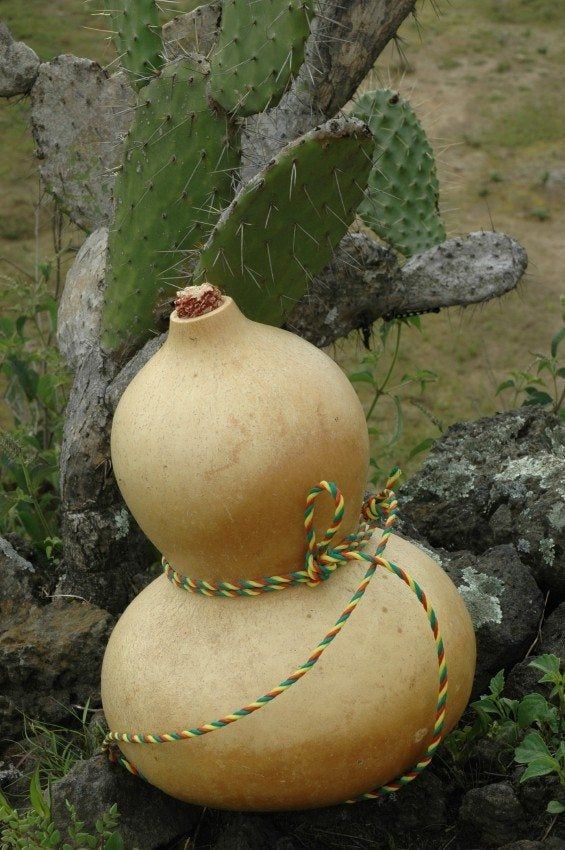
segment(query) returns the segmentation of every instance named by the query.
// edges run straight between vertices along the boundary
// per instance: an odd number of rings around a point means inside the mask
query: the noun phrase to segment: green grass
[[[78,0],[52,0],[48,3],[43,0],[2,0],[2,18],[9,26],[15,38],[26,41],[37,53],[42,61],[46,61],[61,53],[70,53],[102,61],[110,56],[105,46],[103,34],[94,32],[86,27],[106,27],[98,22],[104,19],[93,16],[90,9],[103,4],[94,3],[88,4]]]
[[[483,114],[483,131],[481,135],[482,143],[511,149],[555,142],[563,142],[565,138],[565,112],[561,93],[548,89],[539,91],[530,91],[519,96],[515,102],[508,105],[497,103],[495,107],[489,103]]]
[[[565,5],[561,2],[548,2],[548,0],[485,0],[482,4],[485,14],[494,22],[498,23],[517,24],[530,23],[534,25],[565,23]]]

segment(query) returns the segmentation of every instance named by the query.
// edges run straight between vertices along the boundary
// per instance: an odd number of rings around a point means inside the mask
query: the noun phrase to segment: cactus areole
[[[112,428],[112,459],[117,481],[132,514],[171,567],[138,595],[123,614],[111,637],[103,663],[102,692],[105,715],[123,756],[150,783],[188,803],[238,810],[281,810],[323,806],[358,797],[418,767],[437,737],[437,717],[443,712],[443,735],[457,722],[468,700],[474,672],[475,646],[471,621],[457,590],[438,564],[421,548],[380,528],[366,534],[357,552],[378,553],[386,536],[386,557],[397,565],[397,574],[378,568],[355,607],[332,628],[362,583],[368,562],[353,559],[331,572],[321,555],[350,549],[357,529],[368,470],[369,444],[364,412],[347,378],[327,355],[286,330],[248,320],[232,299],[206,284],[179,292],[166,343],[133,379],[118,405]],[[271,576],[271,585],[307,563],[317,579],[279,592],[255,593],[257,577]],[[449,698],[441,697],[442,666],[449,665]],[[312,504],[305,515],[305,498],[319,482]],[[397,578],[406,570],[412,584]]]

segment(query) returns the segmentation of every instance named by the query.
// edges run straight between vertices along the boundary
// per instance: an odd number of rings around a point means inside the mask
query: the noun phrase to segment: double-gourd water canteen
[[[146,535],[163,555],[164,571],[134,599],[118,621],[107,647],[102,672],[103,707],[111,731],[106,743],[114,758],[171,796],[193,804],[233,810],[284,810],[310,808],[374,797],[398,789],[425,769],[442,737],[457,723],[468,701],[475,669],[475,641],[471,619],[456,588],[438,563],[423,548],[392,532],[396,514],[395,473],[381,492],[365,498],[369,461],[369,440],[363,409],[348,379],[330,357],[292,332],[248,320],[232,299],[206,284],[185,289],[178,298],[166,341],[129,384],[115,412],[111,440],[113,470],[127,506]]]

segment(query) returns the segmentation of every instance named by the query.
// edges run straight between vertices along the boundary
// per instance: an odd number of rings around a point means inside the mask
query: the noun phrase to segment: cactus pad
[[[109,238],[109,254],[110,264],[103,317],[103,345],[106,350],[126,352],[145,338],[154,326],[153,311],[157,303],[172,299],[182,276],[180,268],[188,250],[205,241],[221,209],[233,195],[232,176],[239,163],[238,139],[225,116],[218,116],[208,105],[205,94],[208,69],[204,60],[194,55],[167,65],[160,76],[151,81],[142,91],[134,123],[126,141],[123,169],[117,176],[114,193],[116,202],[115,219]]]
[[[146,85],[150,78],[155,75],[163,64],[161,31],[158,11],[155,0],[105,0],[105,7],[111,16],[114,42],[122,66],[129,74],[132,85],[138,89]]]
[[[201,254],[195,277],[198,282],[205,281],[218,286],[234,297],[238,305],[248,317],[265,323],[280,324],[306,290],[309,282],[330,260],[333,250],[349,227],[363,194],[370,169],[373,143],[368,127],[356,120],[336,119],[307,133],[281,150],[276,157],[243,188],[221,216]]]
[[[359,213],[366,224],[380,237],[404,255],[409,256],[432,247],[446,239],[445,231],[438,209],[439,188],[433,151],[427,137],[410,105],[392,90],[379,90],[363,94],[354,106],[353,114],[369,125],[375,141],[372,170],[369,177],[367,194],[359,208]]]
[[[277,104],[292,78],[298,71],[304,60],[304,46],[309,34],[311,19],[313,15],[313,0],[224,0],[219,40],[211,59],[210,91],[212,96],[226,111],[245,116],[255,114]]]

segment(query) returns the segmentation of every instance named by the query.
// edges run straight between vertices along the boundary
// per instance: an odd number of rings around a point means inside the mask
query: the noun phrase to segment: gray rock
[[[66,801],[75,806],[80,820],[91,826],[100,815],[116,803],[120,814],[120,828],[126,850],[155,850],[192,831],[200,818],[201,809],[184,804],[164,794],[139,778],[133,776],[119,766],[110,765],[106,757],[101,755],[85,761],[78,762],[68,774],[51,788],[51,804],[53,820],[59,829],[65,830],[70,820]]]
[[[522,659],[535,637],[543,608],[542,595],[527,567],[522,562],[515,548],[509,545],[502,545],[493,548],[479,556],[466,552],[449,553],[443,550],[439,553],[443,567],[454,582],[466,604],[474,623],[477,642],[477,668],[475,676],[474,693],[478,694],[483,692],[492,676],[501,669],[511,665]]]
[[[515,699],[521,699],[525,694],[536,690],[546,693],[550,690],[538,682],[541,677],[541,672],[530,666],[531,660],[537,656],[547,653],[555,654],[565,665],[565,603],[563,603],[550,614],[542,625],[539,643],[535,645],[529,657],[516,664],[510,672],[507,678],[505,692],[508,697]]]
[[[221,3],[212,3],[199,6],[192,11],[175,17],[164,25],[162,30],[165,56],[168,62],[190,53],[197,53],[205,56],[209,55],[217,40],[219,23],[221,14]]]
[[[540,841],[520,840],[522,841],[513,842],[509,844],[505,844],[500,850],[543,850],[544,844]]]
[[[213,846],[213,850],[282,850],[287,848],[289,839],[280,835],[266,817],[262,817],[258,815],[238,815],[232,816],[228,815],[226,824]],[[291,840],[290,848],[294,847]]]
[[[22,42],[15,42],[8,28],[4,23],[0,21],[0,96],[7,97],[29,93],[37,76],[40,63],[38,56],[31,48]]]
[[[515,772],[514,777],[517,796],[526,814],[532,818],[539,817],[540,813],[545,813],[548,803],[552,800],[556,800],[565,805],[565,787],[561,785],[558,778],[554,775],[549,775],[538,777],[534,777],[523,783],[519,781],[525,767],[519,766]]]
[[[400,491],[400,502],[403,515],[412,522],[432,545],[453,551],[464,549],[479,554],[500,543],[512,543],[542,588],[561,595],[565,593],[565,425],[549,412],[537,407],[525,407],[474,422],[460,423],[451,427],[436,444],[422,467]]]
[[[542,675],[541,671],[533,669],[530,665],[530,660],[538,653],[533,653],[531,657],[526,658],[514,665],[506,677],[504,695],[512,699],[516,699],[520,700],[525,694],[539,691],[547,695],[549,689],[537,682]]]
[[[539,646],[535,648],[534,655],[545,653],[553,653],[565,661],[565,602],[559,605],[546,619],[541,630],[541,638]]]
[[[13,611],[23,604],[31,602],[33,581],[36,571],[34,566],[18,554],[11,544],[4,538],[0,537],[0,613],[3,621],[7,619]]]
[[[479,847],[491,846],[499,847],[523,836],[525,828],[525,813],[511,785],[506,781],[472,789],[465,794],[459,813],[459,825],[463,833],[467,835],[475,841],[480,840]]]
[[[26,600],[3,611],[0,627],[0,738],[16,737],[20,733],[23,723],[22,712],[31,717],[50,722],[61,722],[68,718],[68,707],[74,704],[83,704],[89,699],[96,700],[99,690],[100,669],[103,652],[113,623],[110,613],[75,599],[61,600],[42,606]]]
[[[135,96],[123,73],[110,76],[95,62],[70,55],[61,55],[50,62],[41,64],[36,82],[32,91],[32,129],[37,148],[41,177],[48,191],[55,195],[65,210],[77,225],[87,231],[107,223],[111,215],[114,171],[121,161],[121,140],[131,125]]]
[[[441,779],[430,770],[426,770],[417,780],[404,787],[400,793],[356,805],[346,805],[314,810],[270,814],[269,818],[281,834],[295,839],[299,848],[306,847],[310,850],[325,850],[329,847],[381,847],[383,835],[390,832],[398,839],[398,847],[413,847],[438,848],[438,835],[443,833],[448,821],[447,812],[446,789]],[[415,835],[421,838],[423,823],[428,843],[413,843]]]

